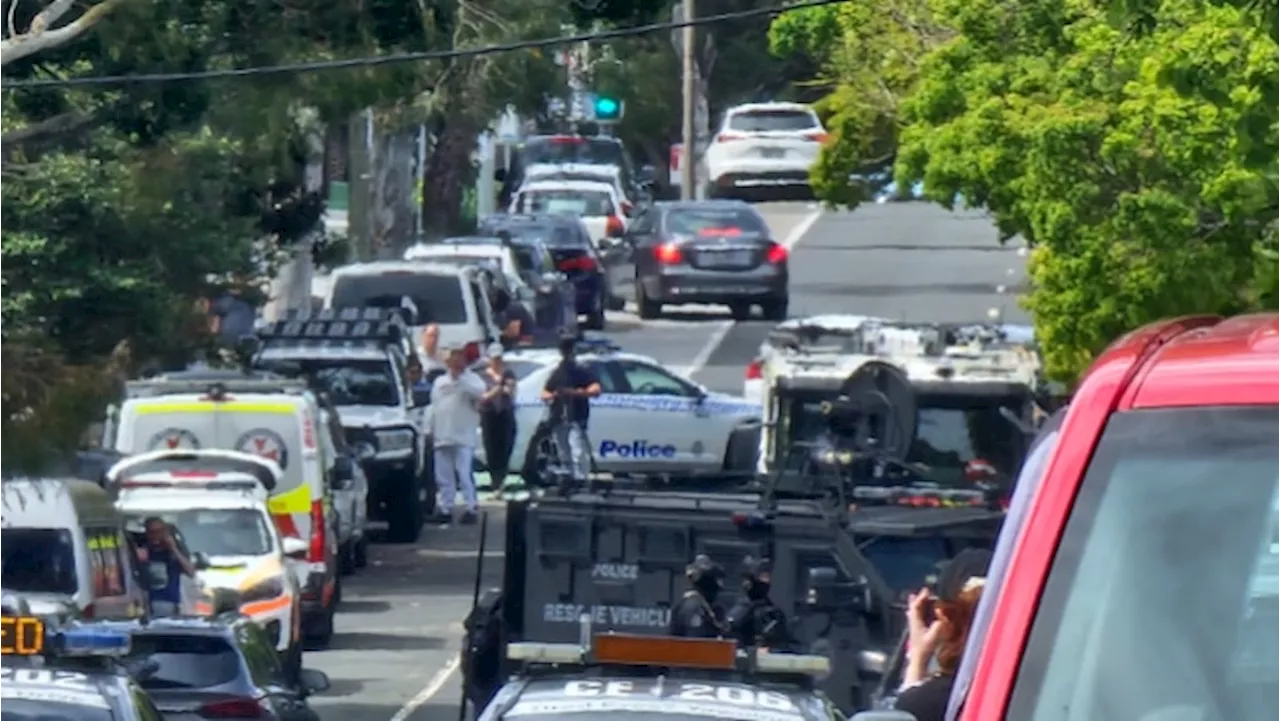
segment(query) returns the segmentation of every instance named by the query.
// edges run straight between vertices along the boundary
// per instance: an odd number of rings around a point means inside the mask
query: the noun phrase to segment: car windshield
[[[695,236],[706,234],[737,234],[768,235],[768,230],[759,216],[749,209],[704,207],[706,208],[680,208],[671,210],[668,214],[666,220],[668,231],[674,234]]]
[[[392,367],[385,359],[352,360],[336,360],[331,363],[307,361],[307,369],[314,381],[326,392],[335,406],[367,405],[372,406],[399,406],[400,395]]]
[[[148,664],[147,672],[138,674],[138,681],[145,690],[209,688],[235,681],[242,674],[239,653],[222,637],[190,634],[174,635],[145,633],[134,635],[129,658],[154,660],[156,664]]]
[[[611,165],[621,167],[625,161],[623,148],[620,143],[612,140],[605,140],[577,137],[558,136],[549,138],[541,138],[529,141],[520,151],[520,161],[526,167],[538,164],[566,164]]]
[[[961,486],[965,484],[965,470],[969,461],[984,460],[996,469],[1002,478],[1011,479],[1018,468],[1025,452],[1026,440],[1021,430],[1000,412],[1001,406],[1018,416],[1025,399],[1014,396],[997,396],[962,394],[929,394],[919,395],[917,411],[917,435],[905,460],[922,470],[926,480],[946,485]],[[827,430],[827,422],[821,410],[822,402],[831,398],[830,391],[798,392],[790,396],[781,415],[777,442],[780,450],[798,441],[805,442],[817,440]],[[794,453],[788,467],[798,470],[804,458]]]
[[[517,204],[517,212],[528,213],[563,213],[589,217],[598,217],[614,215],[614,211],[610,194],[604,191],[599,191],[568,189],[541,189],[521,191]]]
[[[3,708],[0,712],[0,721],[113,721],[115,720],[104,699],[101,706],[59,702],[54,700],[14,697],[13,693],[7,691],[3,696]],[[28,695],[35,697],[45,695],[51,699],[59,697],[61,693],[58,688],[54,687],[45,692],[40,689],[32,689]]]
[[[448,324],[466,323],[467,315],[462,283],[457,276],[434,273],[405,271],[370,275],[339,275],[334,281],[331,304],[333,308],[364,307],[399,308],[404,297],[410,298],[418,310],[418,326],[431,323]]]
[[[2,557],[0,580],[5,590],[31,593],[74,594],[77,589],[75,568],[74,543],[71,533],[65,529],[7,528],[0,532],[0,553]]]
[[[1116,721],[1174,719],[1217,721],[1276,718],[1280,713],[1280,629],[1277,624],[1280,588],[1277,566],[1278,424],[1276,406],[1139,410],[1113,414],[1096,448],[1059,541],[1022,660],[1007,717],[1037,721]]]
[[[172,513],[150,512],[135,515],[130,519],[129,530],[139,532],[146,517],[157,516],[175,528],[190,553],[201,553],[209,557],[228,556],[259,556],[269,554],[274,548],[272,536],[263,515],[254,509],[191,509]]]
[[[813,130],[820,126],[812,113],[802,110],[753,110],[733,114],[728,118],[727,129],[742,132],[780,132]]]

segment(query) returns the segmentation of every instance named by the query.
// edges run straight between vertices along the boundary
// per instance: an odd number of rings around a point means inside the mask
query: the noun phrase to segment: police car
[[[663,367],[653,358],[622,351],[607,340],[586,340],[579,348],[578,361],[592,370],[602,385],[602,394],[592,400],[588,434],[591,439],[595,470],[600,473],[665,475],[676,478],[753,474],[760,413],[760,406],[735,397],[714,392]],[[518,378],[516,405],[518,435],[512,452],[512,467],[521,467],[524,480],[534,486],[542,483],[548,463],[555,457],[550,427],[543,423],[547,407],[540,395],[561,357],[554,349],[521,349],[507,354],[506,362]],[[479,457],[483,462],[483,444],[477,445]]]
[[[842,394],[849,379],[861,370],[883,363],[899,371],[910,387],[877,388],[892,405],[914,409],[914,436],[903,439],[906,462],[928,470],[931,480],[942,482],[959,481],[978,472],[1011,478],[1024,456],[1040,388],[1040,361],[1030,344],[1030,331],[1015,327],[922,325],[851,316],[821,316],[786,322],[771,332],[761,352],[760,383],[763,388],[764,427],[760,435],[757,469],[764,474],[791,463],[798,443],[813,441],[826,426],[821,404]]]
[[[325,393],[338,414],[348,442],[361,460],[369,485],[370,518],[387,521],[391,540],[410,543],[418,538],[424,514],[430,513],[435,495],[430,489],[430,467],[423,425],[424,403],[416,399],[405,373],[407,361],[414,352],[409,330],[394,310],[347,308],[299,315],[259,328],[258,335],[262,344],[252,363],[259,369],[306,376],[316,389]]]
[[[229,589],[238,595],[241,612],[261,624],[286,666],[293,671],[301,668],[302,644],[300,575],[306,575],[291,559],[305,557],[309,544],[298,538],[280,535],[268,510],[268,494],[278,485],[283,473],[275,463],[255,455],[230,451],[204,450],[196,451],[159,451],[126,458],[107,472],[108,484],[117,490],[117,508],[131,521],[132,529],[141,532],[144,519],[157,516],[176,527],[190,552],[199,558],[197,573],[205,589]],[[213,612],[211,602],[198,610],[206,614]]]
[[[68,721],[159,721],[162,717],[150,698],[132,678],[122,660],[130,651],[130,633],[97,624],[81,624],[58,630],[48,627],[41,618],[23,613],[24,609],[14,609],[6,602],[5,614],[0,620],[0,651],[4,657],[0,671],[0,703],[5,721],[33,721],[49,719]]]
[[[844,718],[826,696],[813,688],[813,680],[829,672],[830,663],[827,657],[772,653],[764,649],[740,649],[735,642],[723,640],[608,634],[595,634],[589,648],[578,644],[511,643],[506,657],[524,668],[500,690],[478,716],[478,721],[532,717],[544,719],[596,718],[606,714],[624,721],[646,719],[657,715],[693,719],[722,719],[734,721],[835,721]]]

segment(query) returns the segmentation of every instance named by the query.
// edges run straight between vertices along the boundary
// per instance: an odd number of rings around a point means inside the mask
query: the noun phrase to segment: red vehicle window
[[[1280,716],[1280,649],[1277,608],[1280,603],[1280,557],[1277,546],[1278,424],[1276,406],[1133,410],[1112,415],[1092,457],[1058,547],[1025,648],[1006,717],[1029,721],[1130,721],[1263,719]]]

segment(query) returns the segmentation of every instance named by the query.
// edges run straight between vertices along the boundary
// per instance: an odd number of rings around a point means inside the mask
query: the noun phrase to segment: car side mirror
[[[194,552],[190,559],[193,566],[198,570],[205,570],[210,568],[210,562],[206,554],[202,552]]]
[[[307,695],[322,693],[328,690],[331,686],[329,678],[324,672],[310,668],[303,668],[298,671],[298,677],[299,690]]]
[[[412,393],[412,403],[414,408],[421,408],[429,405],[430,403],[431,394],[429,389],[415,389]]]
[[[864,581],[841,581],[837,569],[830,567],[811,568],[808,573],[806,603],[814,610],[820,612],[833,612],[837,610],[851,610],[863,612],[870,610],[872,603],[869,589]]]
[[[310,545],[305,541],[294,536],[286,536],[282,538],[281,543],[283,555],[290,558],[294,558],[305,557]]]
[[[336,489],[343,490],[349,489],[354,485],[355,475],[354,461],[350,456],[344,455],[340,455],[334,459],[333,472],[333,485]]]
[[[641,186],[648,187],[653,185],[656,180],[656,167],[650,164],[645,164],[636,169],[636,180]]]

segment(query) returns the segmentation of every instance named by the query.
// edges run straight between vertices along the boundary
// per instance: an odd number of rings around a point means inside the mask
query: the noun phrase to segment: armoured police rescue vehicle
[[[592,399],[588,432],[595,470],[600,473],[665,477],[674,481],[696,478],[744,480],[752,474],[759,426],[759,407],[741,399],[712,391],[664,367],[651,357],[625,352],[605,339],[586,339],[579,345],[577,361],[593,371],[603,388],[600,396]],[[516,398],[517,436],[512,452],[513,467],[520,467],[526,484],[544,486],[563,464],[556,451],[550,422],[546,422],[547,404],[540,398],[543,387],[561,359],[557,349],[517,349],[504,358],[519,379]]]
[[[333,459],[321,437],[319,399],[303,382],[278,378],[237,377],[234,372],[192,371],[127,383],[126,398],[119,408],[118,428],[107,428],[111,446],[130,454],[162,450],[225,449],[261,456],[274,462],[284,473],[268,497],[268,506],[281,535],[301,539],[308,547],[300,562],[304,567],[303,610],[304,634],[322,644],[331,638],[340,589],[339,557],[330,490],[334,475]]]
[[[307,543],[296,537],[280,535],[267,508],[268,496],[282,480],[283,472],[274,462],[255,455],[221,450],[179,451],[162,450],[128,457],[108,471],[107,482],[117,495],[116,507],[129,519],[132,531],[143,533],[146,518],[157,517],[174,526],[181,535],[189,552],[198,557],[197,573],[207,593],[220,588],[235,592],[241,612],[261,624],[288,669],[295,673],[300,668],[303,644],[301,622],[301,583],[305,581],[305,569],[296,569],[294,559],[305,559]],[[211,601],[196,609],[204,616],[213,612]]]
[[[822,692],[816,690],[814,681],[830,671],[830,661],[827,657],[774,652],[761,648],[739,648],[734,641],[606,633],[591,635],[590,624],[584,621],[579,643],[515,643],[507,646],[507,657],[516,674],[476,717],[481,721],[529,717],[567,719],[607,715],[627,721],[668,715],[685,719],[728,719],[744,721],[838,721],[844,717]]]
[[[503,586],[484,593],[468,621],[468,656],[479,669],[484,658],[505,658],[504,645],[527,642],[567,642],[577,638],[579,620],[586,614],[600,631],[661,634],[670,626],[672,609],[686,590],[685,566],[702,553],[731,574],[753,559],[771,559],[771,600],[785,617],[792,651],[828,657],[832,669],[818,684],[840,708],[849,711],[867,708],[905,628],[905,600],[944,562],[968,547],[991,547],[1004,515],[997,490],[980,484],[950,488],[931,481],[901,459],[906,446],[881,447],[865,429],[894,427],[903,438],[915,435],[914,397],[902,374],[886,365],[875,373],[864,369],[845,381],[849,406],[833,404],[823,413],[822,447],[805,447],[816,454],[800,474],[773,474],[740,490],[708,493],[645,490],[629,482],[574,487],[508,505]],[[740,598],[741,590],[729,582],[714,602],[727,610]],[[904,407],[874,405],[886,395]]]
[[[779,469],[798,473],[803,460],[794,453],[797,445],[813,441],[824,427],[821,405],[839,395],[848,378],[861,369],[885,364],[900,372],[907,387],[893,386],[905,397],[881,399],[902,408],[909,404],[915,408],[914,435],[893,440],[904,444],[904,461],[919,468],[930,481],[952,484],[968,480],[1011,479],[1019,467],[1036,416],[1040,382],[1040,363],[1030,344],[1030,330],[1016,327],[916,325],[859,317],[819,316],[786,322],[770,333],[762,356],[765,422],[759,445],[758,470],[765,474]],[[874,380],[872,390],[885,393]]]
[[[129,632],[94,623],[74,623],[62,629],[47,625],[44,619],[31,613],[27,603],[6,598],[4,614],[0,621],[0,652],[3,662],[0,672],[0,701],[5,721],[35,721],[45,719],[65,719],[69,721],[158,721],[163,717],[147,694],[130,676],[131,666],[123,660],[130,650]]]
[[[115,509],[109,494],[95,483],[76,479],[12,478],[0,484],[4,510],[0,517],[0,547],[3,553],[2,581],[5,592],[22,593],[35,612],[51,614],[67,613],[78,617],[123,619],[147,616],[146,576],[138,569],[135,555],[125,533],[123,516]],[[195,588],[186,587],[183,599],[194,605]]]
[[[261,346],[252,362],[256,368],[305,377],[314,389],[323,392],[336,409],[345,432],[345,439],[359,458],[369,484],[369,519],[387,521],[390,540],[410,543],[418,538],[424,517],[433,510],[435,496],[422,415],[428,398],[415,395],[406,374],[406,362],[415,355],[409,328],[398,310],[345,308],[298,315],[259,328]]]

